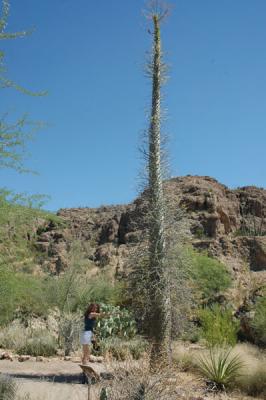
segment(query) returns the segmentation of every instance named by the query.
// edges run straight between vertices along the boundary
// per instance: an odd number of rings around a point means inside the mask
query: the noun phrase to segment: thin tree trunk
[[[160,30],[160,19],[158,15],[153,15],[154,33],[153,55],[152,66],[152,103],[149,132],[149,184],[148,188],[149,198],[149,259],[150,293],[150,301],[151,307],[150,314],[150,335],[153,341],[152,354],[152,363],[170,357],[170,334],[171,328],[170,305],[167,274],[167,267],[165,264],[165,233],[164,222],[165,208],[162,181],[161,150],[161,96],[162,72],[162,60]]]

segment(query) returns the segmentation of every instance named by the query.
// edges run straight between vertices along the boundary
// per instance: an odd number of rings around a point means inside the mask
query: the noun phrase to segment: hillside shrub
[[[78,309],[85,310],[89,302],[93,302],[105,304],[110,304],[113,306],[117,306],[123,303],[123,284],[116,282],[112,282],[108,276],[104,273],[102,273],[93,278],[87,278],[86,285],[80,285],[83,289],[77,307]],[[84,276],[80,278],[84,281]]]
[[[255,313],[254,318],[252,322],[252,326],[254,330],[256,341],[259,345],[266,346],[266,295],[258,300],[255,306]]]
[[[239,322],[233,318],[232,309],[223,310],[219,305],[216,304],[209,308],[207,307],[198,311],[198,315],[200,320],[201,328],[201,335],[205,340],[210,347],[218,345],[235,345],[237,341],[237,333],[239,329]]]
[[[191,251],[191,275],[192,281],[195,291],[199,293],[200,298],[203,303],[211,303],[215,301],[218,295],[228,289],[232,283],[232,279],[224,264],[217,260],[206,255],[206,254],[197,252],[195,251]]]
[[[11,321],[16,317],[20,317],[23,319],[27,320],[30,315],[41,316],[47,316],[49,309],[49,296],[46,290],[47,290],[46,284],[48,279],[33,276],[29,274],[15,272],[10,266],[3,264],[0,259],[0,298],[6,300],[0,302],[0,327]]]
[[[86,273],[87,266],[84,267],[84,261],[77,256],[75,251],[70,265],[66,271],[53,279],[49,281],[49,285],[46,291],[49,295],[49,299],[51,306],[56,307],[62,312],[70,313],[80,311],[83,313],[87,307],[89,303],[109,303],[114,305],[118,304],[121,291],[119,283],[111,282],[104,272],[94,277],[90,277]]]
[[[46,200],[45,196],[39,195],[27,196],[23,194],[18,194],[0,187],[0,252],[5,265],[11,265],[17,270],[21,272],[26,271],[31,272],[34,268],[36,264],[36,259],[39,254],[34,246],[34,242],[36,238],[36,229],[42,222],[44,227],[50,223],[56,226],[64,226],[65,222],[59,217],[54,214],[41,209]]]

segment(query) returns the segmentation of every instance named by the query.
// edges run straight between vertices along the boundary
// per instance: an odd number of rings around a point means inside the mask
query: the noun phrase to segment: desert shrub
[[[231,285],[232,279],[224,264],[217,260],[207,256],[206,254],[194,251],[190,252],[192,262],[191,271],[191,276],[193,285],[195,290],[199,295],[203,302],[212,302],[216,299],[218,294],[226,290]]]
[[[4,325],[6,324],[17,316],[24,316],[25,319],[28,319],[29,315],[47,316],[49,308],[49,297],[46,293],[46,286],[47,280],[43,278],[24,273],[16,273],[10,266],[3,264],[0,259],[0,297],[6,300],[0,302],[0,325]]]
[[[84,312],[89,303],[107,303],[115,305],[120,302],[118,301],[121,291],[119,283],[112,283],[108,277],[103,273],[92,278],[92,277],[87,276],[84,270],[83,260],[74,259],[72,263],[66,271],[58,276],[53,281],[49,280],[49,287],[47,287],[47,293],[49,296],[50,306],[57,307],[59,308],[60,312],[66,312],[68,313],[80,311]]]
[[[185,347],[182,343],[176,342],[172,344],[172,360],[175,365],[182,371],[187,371],[193,369],[194,365],[194,358],[193,354],[190,353],[188,348]]]
[[[108,314],[107,318],[102,318],[97,321],[96,332],[97,336],[101,339],[107,338],[111,336],[114,336],[122,338],[127,339],[131,338],[135,336],[137,331],[136,327],[136,323],[130,311],[124,308],[118,306],[114,306],[105,304],[101,304],[101,311]]]
[[[49,296],[46,292],[46,288],[47,282],[49,278],[36,277],[28,274],[22,273],[17,273],[15,276],[16,280],[16,284],[15,288],[16,292],[16,297],[15,297],[17,309],[16,310],[16,314],[20,314],[27,318],[32,315],[36,316],[47,317],[49,310]]]
[[[15,381],[11,378],[5,375],[0,374],[0,400],[13,400],[16,398],[18,387]]]
[[[264,399],[266,396],[266,361],[264,360],[265,361],[260,361],[257,365],[257,366],[241,377],[238,383],[238,387],[244,392],[251,396],[262,396]]]
[[[59,320],[59,338],[60,344],[64,350],[65,355],[68,356],[70,352],[78,349],[80,345],[79,344],[79,336],[81,331],[82,319],[81,313],[77,312],[78,313],[61,313]]]
[[[149,345],[147,341],[140,337],[137,337],[131,340],[127,343],[129,351],[131,355],[134,360],[139,360],[149,349]]]
[[[235,345],[237,340],[237,334],[239,327],[239,321],[235,320],[230,309],[224,310],[217,304],[209,308],[207,307],[202,309],[198,311],[198,315],[200,320],[201,326],[201,335],[207,342],[208,346],[223,345],[227,344],[230,345]]]
[[[124,361],[129,358],[130,355],[128,347],[126,342],[120,339],[116,338],[108,338],[110,339],[102,340],[100,343],[101,354],[105,356],[109,355],[110,356],[115,359],[120,361]]]
[[[114,376],[111,386],[109,381],[102,382],[103,387],[102,392],[101,399],[106,400],[139,400],[143,399],[156,400],[177,400],[177,392],[176,388],[178,383],[178,378],[173,375],[172,371],[160,369],[160,373],[150,373],[148,361],[144,359],[140,362],[136,363],[131,360],[126,361],[123,365],[114,365],[112,372]]]
[[[14,321],[13,323],[7,326],[0,329],[0,347],[6,349],[14,349],[22,346],[25,344],[26,332],[25,328],[22,324],[17,321]]]
[[[193,321],[190,321],[187,325],[187,326],[182,335],[181,338],[184,341],[188,341],[192,343],[198,343],[201,337],[201,330],[198,326],[197,327]]]
[[[17,353],[21,355],[42,356],[48,357],[56,354],[57,350],[57,345],[55,340],[54,337],[50,336],[48,332],[46,331],[36,331],[33,336],[26,339],[24,344],[16,349]]]
[[[14,266],[19,271],[30,271],[34,270],[36,263],[36,258],[40,255],[34,246],[34,242],[36,237],[36,228],[42,220],[44,228],[49,224],[58,225],[63,225],[64,221],[59,217],[51,213],[41,210],[41,208],[45,202],[46,196],[39,195],[27,196],[23,194],[18,194],[0,187],[0,235],[1,239],[0,246],[0,252],[5,264]]]
[[[264,296],[258,300],[255,306],[255,313],[254,318],[252,322],[252,326],[254,330],[255,334],[256,341],[260,344],[266,346],[266,297]]]
[[[238,354],[232,355],[230,350],[214,348],[211,348],[206,354],[198,356],[196,361],[197,369],[206,380],[209,385],[214,389],[219,390],[223,390],[228,387],[232,386],[242,374],[244,364],[240,358]]]
[[[125,342],[128,348],[130,354],[134,360],[138,360],[140,359],[149,352],[150,348],[150,345],[147,340],[140,336],[138,336],[134,338]]]
[[[135,360],[139,360],[145,355],[149,348],[149,345],[147,341],[140,337],[135,338],[127,341],[121,339],[115,338],[109,338],[101,341],[100,344],[101,354],[105,356],[109,355],[117,360],[125,360],[131,357]]]
[[[81,297],[80,302],[79,308],[85,309],[87,305],[90,302],[102,303],[106,303],[110,304],[114,306],[121,304],[123,301],[123,285],[118,282],[111,282],[109,277],[103,273],[93,278],[91,278],[87,281],[85,290],[83,292]]]
[[[0,302],[0,325],[3,325],[9,321],[13,316],[16,306],[16,302],[14,296],[14,289],[16,282],[14,275],[11,270],[5,265],[1,259],[0,262],[0,298],[6,300]]]
[[[24,354],[35,356],[48,356],[56,354],[57,348],[57,344],[55,339],[50,333],[47,329],[34,329],[30,327],[26,327],[18,321],[14,321],[13,323],[8,326],[1,329],[0,332],[0,347],[7,349],[11,349],[15,351],[19,354]]]

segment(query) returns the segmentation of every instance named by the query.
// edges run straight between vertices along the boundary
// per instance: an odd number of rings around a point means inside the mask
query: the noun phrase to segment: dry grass
[[[0,347],[5,349],[14,351],[18,354],[25,354],[35,356],[50,356],[56,354],[57,344],[54,338],[47,329],[37,329],[33,330],[29,327],[27,328],[18,322],[15,322],[4,328],[0,329]]]
[[[238,344],[234,350],[236,352],[241,355],[242,359],[244,360],[245,366],[243,376],[239,380],[237,384],[241,391],[247,394],[252,396],[256,396],[262,398],[266,398],[266,354],[257,347],[249,344]]]
[[[181,371],[193,371],[195,366],[195,353],[191,352],[188,346],[185,346],[183,342],[174,342],[172,348],[173,351],[172,356],[174,367],[176,367]]]
[[[9,350],[13,350],[24,345],[25,343],[25,335],[27,336],[25,329],[25,327],[18,322],[16,320],[15,322],[6,327],[0,329],[0,348],[8,349]]]
[[[149,361],[148,357],[137,362],[127,361],[121,365],[114,365],[113,370],[114,379],[103,387],[107,390],[108,396],[108,400],[135,400],[144,398],[148,400],[177,400],[177,376],[170,370],[161,368],[159,373],[151,373],[149,369]]]

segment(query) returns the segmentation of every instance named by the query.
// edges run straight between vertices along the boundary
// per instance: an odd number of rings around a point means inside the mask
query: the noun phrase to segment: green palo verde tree
[[[8,121],[8,112],[2,112],[2,116],[0,116],[0,168],[11,168],[21,172],[26,172],[23,162],[25,154],[25,149],[27,141],[31,138],[34,131],[43,125],[39,122],[35,122],[29,121],[26,115],[23,116],[14,122],[12,123]],[[33,96],[41,96],[45,94],[45,92],[33,92],[17,84],[7,76],[7,69],[5,63],[5,52],[0,49],[0,88],[3,89],[12,88],[22,93]],[[0,27],[0,41],[4,40],[12,40],[24,37],[30,33],[26,31],[10,32],[6,32],[7,23],[10,11],[10,4],[9,0],[2,0],[1,4]]]
[[[20,239],[22,247],[27,246],[28,239],[27,236],[27,228],[28,222],[32,222],[33,217],[38,215],[33,213],[32,208],[40,208],[36,205],[42,205],[43,196],[33,196],[31,197],[23,195],[15,194],[5,189],[0,189],[0,231],[2,239],[0,246],[1,254],[4,258],[4,263],[6,260],[5,254],[10,250],[10,244],[18,245],[13,239]],[[0,168],[10,168],[19,172],[25,172],[29,171],[24,167],[25,151],[27,142],[32,136],[35,130],[41,127],[42,123],[29,121],[27,117],[23,116],[14,122],[9,122],[8,113],[1,110],[3,115],[0,118]],[[24,37],[30,33],[26,31],[10,32],[6,31],[10,10],[10,4],[9,0],[2,0],[0,3],[1,8],[0,13],[0,41],[12,40]],[[24,94],[34,96],[42,96],[46,92],[32,92],[15,83],[7,75],[7,69],[5,63],[5,52],[0,49],[0,88],[3,92],[9,88],[12,88]],[[7,252],[1,250],[3,246],[7,249]],[[24,228],[25,232],[21,232]]]
[[[160,25],[162,20],[168,13],[168,9],[159,1],[151,1],[148,16],[152,20],[153,28],[153,40],[152,57],[147,69],[152,81],[152,93],[150,119],[148,133],[148,183],[147,192],[148,218],[147,222],[148,234],[148,264],[147,262],[148,276],[149,316],[148,325],[149,336],[152,341],[151,364],[167,361],[170,357],[171,325],[171,311],[170,296],[166,258],[165,208],[166,204],[164,196],[162,181],[162,152],[161,129],[161,87],[163,83],[165,67],[162,60],[161,39]]]

